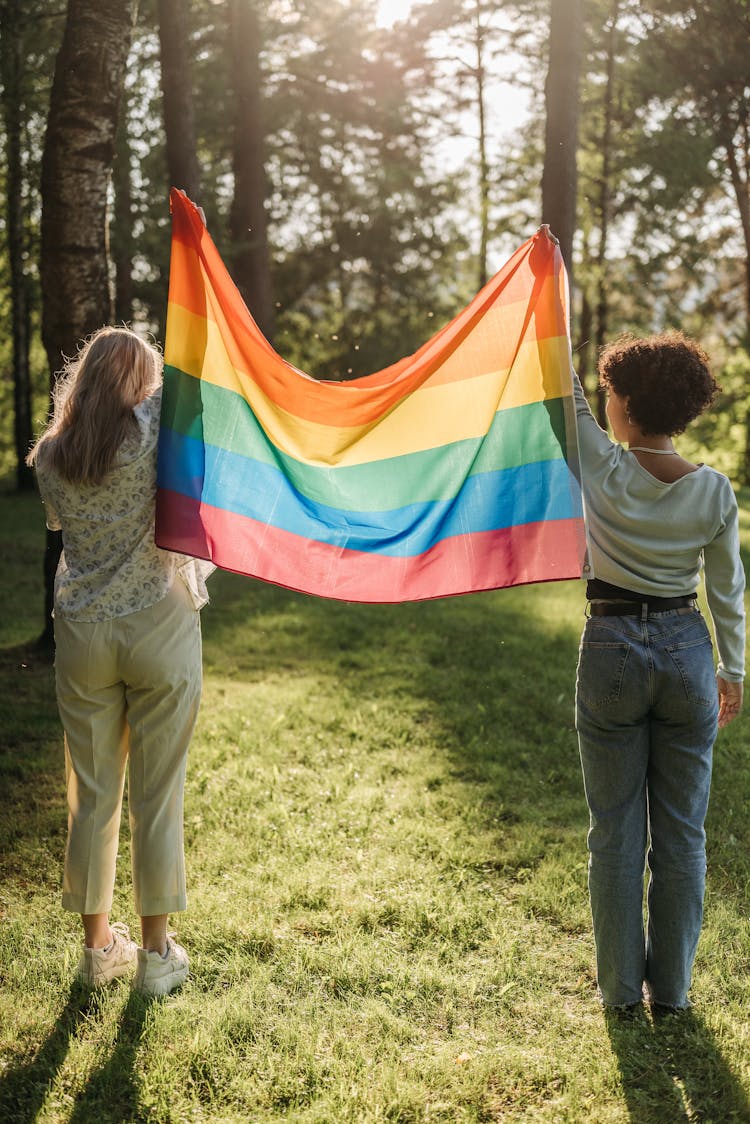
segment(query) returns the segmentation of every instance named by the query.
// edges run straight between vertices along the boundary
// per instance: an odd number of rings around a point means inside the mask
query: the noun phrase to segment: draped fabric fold
[[[156,539],[158,546],[211,560],[218,566],[311,594],[352,601],[399,602],[581,576],[586,554],[572,397],[565,272],[559,248],[543,227],[527,241],[463,311],[415,353],[374,374],[345,382],[315,380],[285,361],[262,335],[233,283],[197,211],[182,192],[171,191],[173,225],[158,477]]]

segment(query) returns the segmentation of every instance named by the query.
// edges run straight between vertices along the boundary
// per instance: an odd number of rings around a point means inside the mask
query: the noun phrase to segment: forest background
[[[696,970],[696,1013],[683,1020],[606,1020],[596,1003],[585,867],[586,817],[573,731],[573,676],[583,603],[577,583],[557,583],[412,605],[358,606],[304,597],[232,574],[215,574],[204,624],[205,694],[185,791],[191,909],[179,920],[193,972],[177,1002],[149,1005],[125,987],[87,1001],[71,987],[78,921],[58,908],[66,813],[52,667],[30,640],[38,631],[44,518],[23,458],[48,409],[50,384],[79,339],[106,321],[126,322],[163,340],[168,274],[170,185],[181,187],[205,210],[210,231],[257,320],[286,359],[319,377],[348,379],[385,366],[430,338],[544,220],[560,238],[573,281],[572,340],[576,365],[594,400],[596,348],[620,332],[680,327],[704,341],[724,389],[711,414],[680,440],[680,449],[750,484],[748,389],[750,373],[750,11],[746,0],[517,0],[437,0],[398,5],[356,0],[0,0],[0,597],[9,608],[0,624],[0,1117],[14,1121],[179,1122],[560,1122],[605,1124],[750,1121],[747,898],[750,779],[742,719],[720,734],[711,803],[708,910]],[[135,923],[125,862],[118,878],[117,916]],[[746,486],[739,491],[744,560],[750,540]]]
[[[725,391],[712,413],[682,446],[742,482],[750,481],[747,390],[750,331],[750,12],[746,0],[709,0],[699,5],[621,0],[439,0],[395,6],[370,0],[141,0],[70,0],[0,0],[2,110],[0,272],[0,474],[12,488],[34,486],[22,459],[46,411],[50,381],[82,335],[108,320],[133,323],[163,339],[169,248],[168,188],[179,185],[204,208],[210,230],[258,322],[287,360],[321,378],[349,378],[376,370],[414,350],[457,312],[543,218],[561,238],[574,281],[573,342],[577,369],[593,392],[596,348],[618,332],[680,327],[703,340]]]

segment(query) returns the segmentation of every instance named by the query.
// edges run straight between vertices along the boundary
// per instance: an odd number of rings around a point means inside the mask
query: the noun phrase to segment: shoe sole
[[[133,986],[135,990],[142,994],[157,997],[162,997],[167,995],[182,985],[186,980],[188,976],[188,968],[174,972],[170,976],[157,979],[149,983],[136,981]]]
[[[75,979],[81,984],[88,987],[103,987],[114,980],[122,977],[130,973],[133,969],[133,963],[125,964],[115,970],[110,974],[102,976],[93,976],[78,972]]]

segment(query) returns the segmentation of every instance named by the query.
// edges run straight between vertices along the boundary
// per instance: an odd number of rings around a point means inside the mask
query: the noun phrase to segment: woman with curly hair
[[[576,719],[585,791],[590,813],[589,882],[600,994],[606,1007],[630,1008],[640,1004],[644,993],[657,1011],[685,1009],[702,919],[706,862],[704,823],[709,797],[713,744],[718,730],[738,715],[742,704],[744,668],[744,574],[739,551],[737,502],[729,479],[706,465],[689,463],[674,447],[671,439],[710,406],[718,389],[703,349],[680,333],[670,332],[642,339],[626,338],[606,347],[599,360],[600,383],[608,393],[607,412],[615,442],[598,425],[575,378],[580,454],[592,576],[587,585],[589,612],[581,641],[576,688]],[[717,672],[709,632],[695,599],[701,568],[718,651]],[[648,865],[647,923],[644,928],[643,890]]]
[[[135,987],[151,995],[167,995],[188,975],[188,954],[167,935],[168,913],[186,908],[182,813],[186,756],[199,705],[202,675],[199,609],[207,600],[204,580],[213,566],[158,549],[154,542],[157,443],[161,400],[161,355],[129,329],[104,327],[85,342],[56,384],[53,418],[27,458],[35,469],[49,529],[62,531],[63,549],[55,580],[54,607],[56,693],[64,732],[69,817],[63,881],[63,908],[81,914],[85,942],[76,973],[83,983],[99,986],[136,968]],[[141,923],[142,947],[137,946],[122,923],[110,925],[125,771],[129,779],[129,809],[134,896]]]

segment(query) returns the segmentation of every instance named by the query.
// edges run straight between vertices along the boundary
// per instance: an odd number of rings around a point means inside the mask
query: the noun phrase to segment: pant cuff
[[[184,893],[157,899],[145,899],[140,901],[136,900],[135,907],[138,916],[153,916],[185,911],[187,907],[187,898]]]
[[[65,891],[62,896],[62,908],[67,911],[85,915],[94,914],[110,914],[112,907],[113,898],[96,900],[93,902],[88,901],[84,896]]]

